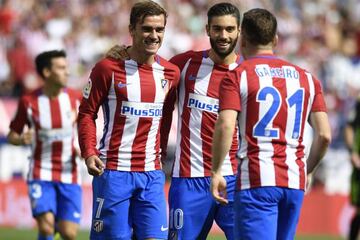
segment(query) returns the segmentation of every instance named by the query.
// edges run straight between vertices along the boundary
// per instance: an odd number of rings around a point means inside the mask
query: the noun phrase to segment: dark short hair
[[[35,60],[36,70],[39,75],[43,78],[45,77],[43,74],[43,70],[46,68],[50,69],[52,64],[51,61],[53,58],[66,57],[66,52],[63,50],[51,50],[53,51],[49,51],[43,52],[36,56]]]
[[[248,41],[255,45],[266,45],[272,41],[276,35],[277,29],[277,21],[275,17],[272,13],[265,9],[255,8],[245,12],[243,18],[241,26],[241,31],[242,33]]]
[[[238,8],[232,4],[230,3],[224,2],[213,5],[207,12],[208,20],[208,25],[210,25],[210,23],[213,17],[217,17],[227,15],[231,15],[236,18],[238,27],[240,24],[240,12]]]
[[[165,25],[166,23],[166,19],[168,15],[165,9],[157,3],[150,0],[145,0],[134,4],[131,10],[130,17],[130,26],[135,27],[137,22],[143,23],[145,17],[149,16],[153,16],[164,15],[165,19]]]

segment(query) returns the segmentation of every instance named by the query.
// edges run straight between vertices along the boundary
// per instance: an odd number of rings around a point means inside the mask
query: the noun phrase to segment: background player
[[[38,240],[52,240],[56,228],[64,239],[75,239],[77,234],[81,211],[81,196],[82,192],[79,182],[80,178],[77,160],[77,152],[74,146],[74,140],[77,134],[76,129],[77,108],[79,104],[80,94],[75,91],[65,87],[68,79],[68,68],[65,52],[54,50],[39,54],[35,60],[37,72],[44,79],[44,87],[24,96],[19,101],[17,113],[11,123],[8,138],[9,143],[16,145],[32,144],[32,153],[30,159],[30,167],[28,175],[28,189],[31,202],[32,213],[37,222],[39,234]],[[23,132],[26,124],[30,130]]]
[[[93,69],[88,83],[83,92],[83,98],[79,111],[79,139],[82,155],[85,159],[89,173],[95,176],[93,180],[93,218],[90,239],[131,239],[132,231],[137,239],[166,239],[168,232],[166,213],[166,203],[164,192],[165,174],[161,171],[160,154],[160,125],[162,117],[162,110],[167,98],[172,96],[179,80],[179,69],[156,54],[162,42],[164,35],[167,13],[160,5],[151,1],[143,1],[133,5],[130,15],[129,31],[134,45],[127,50],[131,59],[119,62],[109,59],[104,59],[97,63]],[[104,113],[105,124],[99,149],[96,148],[96,128],[95,121],[100,105]]]
[[[351,221],[350,229],[349,234],[349,240],[354,240],[358,239],[359,232],[360,226],[360,155],[359,157],[360,149],[360,100],[358,97],[354,110],[350,113],[348,118],[348,122],[345,128],[345,142],[349,150],[351,158],[351,162],[353,166],[353,171],[351,177],[351,188],[350,195],[351,203],[356,207],[356,211]]]
[[[238,119],[240,144],[237,156],[240,160],[237,183],[238,190],[235,195],[235,239],[294,239],[295,232],[303,199],[306,178],[306,174],[311,174],[325,153],[331,138],[330,128],[320,84],[316,78],[306,71],[273,55],[273,50],[277,42],[276,30],[277,26],[276,18],[268,11],[264,9],[252,9],[244,14],[241,26],[241,51],[246,61],[233,71],[229,72],[222,82],[220,92],[220,113],[215,129],[213,146],[212,193],[215,199],[226,204],[226,183],[220,171],[225,156],[229,150],[235,125]],[[303,141],[306,125],[308,119],[315,132],[308,159],[305,159],[305,147]]]

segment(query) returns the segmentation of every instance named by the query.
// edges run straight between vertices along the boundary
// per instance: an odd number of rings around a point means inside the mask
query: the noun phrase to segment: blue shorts
[[[213,199],[210,190],[211,177],[187,178],[173,178],[170,186],[169,197],[170,218],[169,219],[169,239],[182,239],[186,240],[193,239],[206,239],[214,220],[224,232],[228,240],[233,238],[234,215],[233,204],[236,176],[225,176],[227,183],[227,189],[229,204],[222,206]]]
[[[303,200],[304,195],[304,191],[300,190],[276,187],[260,187],[257,188],[242,190],[235,193],[235,239],[258,240],[258,239],[277,240],[294,240],[296,229]]]
[[[78,224],[80,223],[82,203],[82,191],[81,187],[77,184],[68,184],[57,182],[34,180],[32,181],[28,181],[28,190],[31,203],[32,215],[36,217],[41,214],[48,212],[52,212],[54,214],[56,221],[63,220],[74,222]]]
[[[129,172],[109,170],[105,170],[103,174],[93,179],[93,208],[92,223],[90,239],[99,239],[126,240],[131,239],[132,233],[140,240],[147,238],[166,239],[168,233],[166,207],[166,203],[164,191],[165,178],[165,174],[160,170],[145,172]]]

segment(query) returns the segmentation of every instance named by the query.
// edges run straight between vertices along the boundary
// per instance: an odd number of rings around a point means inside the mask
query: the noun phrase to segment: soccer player
[[[28,175],[28,189],[31,202],[32,213],[37,222],[39,234],[37,240],[52,240],[56,229],[64,239],[76,239],[81,212],[81,199],[82,191],[79,184],[80,178],[77,160],[77,151],[74,146],[74,140],[77,134],[76,130],[77,108],[79,104],[81,95],[76,91],[65,87],[68,79],[68,69],[65,52],[54,50],[41,53],[35,58],[36,70],[44,81],[43,87],[29,94],[22,96],[19,102],[17,112],[11,123],[8,138],[9,143],[16,145],[32,145],[32,153],[30,159],[30,167]],[[26,124],[29,130],[23,130]]]
[[[161,6],[152,1],[143,1],[133,5],[130,15],[129,31],[132,38],[132,47],[128,48],[129,60],[119,61],[109,58],[103,59],[95,65],[91,73],[89,81],[83,92],[83,98],[79,110],[79,141],[82,155],[85,159],[88,171],[93,177],[93,212],[90,239],[130,239],[133,233],[137,239],[166,239],[168,234],[166,203],[164,192],[165,175],[161,169],[160,154],[160,128],[164,106],[169,98],[175,97],[175,92],[180,76],[179,69],[156,54],[162,43],[166,23],[167,13]],[[104,124],[103,133],[98,150],[96,146],[96,128],[95,121],[100,105],[104,114]]]
[[[170,210],[169,227],[169,239],[206,239],[214,220],[224,232],[228,240],[233,238],[233,227],[234,217],[232,204],[235,187],[235,176],[237,165],[236,155],[237,147],[237,136],[235,131],[233,138],[233,143],[230,153],[226,156],[224,165],[221,170],[227,182],[230,204],[223,206],[216,202],[209,191],[211,171],[211,152],[212,136],[217,116],[218,108],[219,88],[220,82],[227,72],[238,66],[240,62],[240,58],[234,51],[240,31],[240,13],[236,6],[229,3],[220,3],[212,6],[208,11],[208,22],[206,29],[211,45],[211,49],[200,51],[189,51],[173,57],[170,61],[179,67],[181,72],[180,84],[177,91],[178,95],[178,129],[175,159],[173,167],[171,184],[169,194],[169,206]],[[173,102],[164,111],[164,122],[161,132],[161,140],[162,158],[165,159],[169,132],[172,118],[172,112],[176,98],[172,98]],[[123,47],[115,47],[106,55],[119,59],[127,57]]]
[[[359,232],[360,228],[360,154],[360,98],[358,98],[356,104],[355,108],[350,113],[348,117],[348,122],[345,128],[344,134],[346,144],[349,150],[351,158],[351,162],[353,166],[353,171],[351,177],[351,188],[350,195],[351,203],[355,206],[356,210],[351,222],[349,236],[348,240],[354,240],[358,239]]]
[[[230,146],[235,125],[237,119],[239,131],[239,149],[237,155],[240,161],[236,184],[237,190],[235,194],[235,239],[294,239],[295,232],[303,199],[307,173],[312,173],[325,153],[331,138],[330,128],[320,82],[308,72],[290,63],[280,59],[272,53],[277,41],[276,29],[277,25],[276,18],[268,11],[264,9],[252,9],[244,14],[241,26],[241,51],[245,60],[239,67],[228,73],[221,83],[220,92],[220,113],[215,128],[212,150],[213,156],[211,190],[215,199],[223,204],[227,204],[226,193],[226,182],[221,173],[221,166]],[[308,120],[314,130],[314,137],[307,160],[305,156],[306,147],[303,142]]]
[[[189,51],[173,57],[170,61],[178,66],[181,72],[181,78],[178,90],[177,108],[179,117],[177,139],[171,184],[169,192],[169,207],[170,211],[169,226],[169,239],[206,239],[214,220],[224,232],[228,240],[233,238],[234,215],[233,206],[233,199],[235,187],[235,177],[237,166],[236,154],[237,148],[237,136],[234,130],[233,134],[231,150],[226,156],[221,171],[227,182],[229,205],[221,205],[212,198],[210,191],[211,161],[211,151],[213,132],[218,113],[219,90],[220,82],[228,71],[233,69],[239,65],[241,59],[234,51],[240,31],[240,14],[238,9],[230,3],[220,3],[212,6],[207,12],[208,22],[206,29],[211,45],[211,49],[200,51]],[[162,150],[166,149],[169,126],[164,125],[162,136]],[[171,120],[163,122],[170,124]]]

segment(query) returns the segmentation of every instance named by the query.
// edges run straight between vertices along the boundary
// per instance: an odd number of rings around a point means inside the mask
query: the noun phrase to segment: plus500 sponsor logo
[[[213,98],[205,96],[194,94],[189,94],[188,107],[192,108],[217,114],[219,109],[219,103],[218,99]]]
[[[141,103],[127,102],[123,102],[122,105],[121,111],[121,115],[127,116],[148,117],[162,117],[162,110],[163,104],[161,103]]]

